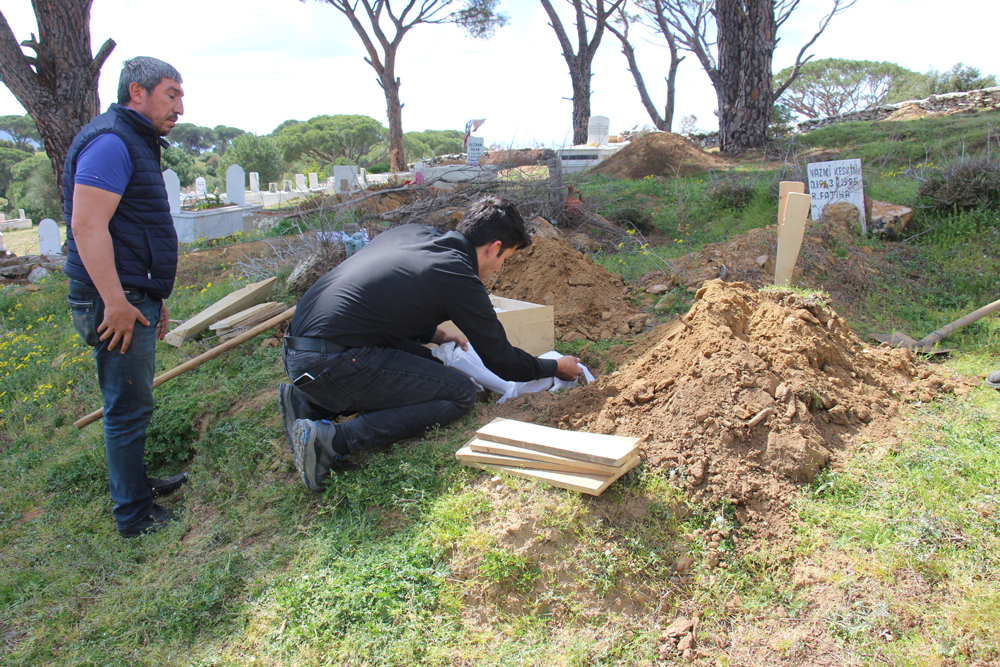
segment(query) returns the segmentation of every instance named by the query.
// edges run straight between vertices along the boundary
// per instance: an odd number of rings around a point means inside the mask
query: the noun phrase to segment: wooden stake
[[[788,193],[805,193],[805,184],[800,182],[790,181],[782,181],[779,185],[779,200],[777,224],[778,228],[777,237],[780,241],[781,233],[786,209]]]
[[[154,378],[153,384],[154,388],[214,358],[263,332],[268,330],[290,319],[297,308],[293,307],[286,311],[232,339]],[[104,413],[103,407],[74,422],[74,426],[80,429],[102,418]]]
[[[775,286],[784,286],[790,284],[803,239],[805,222],[809,212],[812,196],[793,192],[788,194],[788,198],[782,226],[782,231],[778,240],[778,248],[775,269]]]

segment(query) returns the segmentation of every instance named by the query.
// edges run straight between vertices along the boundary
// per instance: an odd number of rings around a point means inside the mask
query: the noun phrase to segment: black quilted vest
[[[175,279],[178,251],[177,237],[160,168],[160,150],[168,144],[157,136],[153,127],[126,108],[113,103],[108,110],[86,125],[76,137],[68,152],[62,178],[68,253],[65,271],[70,277],[93,284],[78,253],[72,230],[72,210],[77,156],[88,143],[101,134],[112,132],[123,140],[130,154],[135,169],[109,225],[114,248],[115,266],[122,286],[141,289],[153,298],[166,299],[171,293]]]

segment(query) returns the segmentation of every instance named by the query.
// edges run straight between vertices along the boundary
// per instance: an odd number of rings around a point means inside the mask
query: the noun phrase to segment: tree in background
[[[302,121],[291,119],[284,121],[275,128],[270,134],[271,137],[274,138],[283,130],[287,127],[293,126],[301,123]]]
[[[453,23],[464,27],[469,35],[478,38],[489,38],[497,28],[507,24],[507,17],[496,10],[499,0],[467,0],[459,7],[454,0],[430,0],[397,2],[397,10],[403,4],[401,11],[394,10],[389,0],[325,0],[346,17],[362,42],[368,55],[364,60],[376,71],[378,83],[385,93],[389,128],[390,164],[392,171],[406,171],[406,163],[401,114],[403,104],[399,98],[400,79],[395,74],[395,61],[399,46],[406,33],[417,25]],[[392,27],[392,37],[383,28],[387,25]]]
[[[210,128],[196,125],[191,123],[177,123],[166,138],[172,145],[183,149],[191,155],[196,156],[207,150],[211,149],[216,140],[214,131]]]
[[[642,103],[657,130],[671,132],[674,112],[677,70],[684,57],[679,56],[679,48],[676,36],[666,20],[665,0],[635,0],[642,12],[630,16],[622,5],[615,20],[607,23],[607,29],[619,39]],[[667,93],[662,117],[648,92],[639,67],[633,46],[628,35],[630,23],[639,22],[665,38],[670,55],[667,78]]]
[[[243,129],[222,125],[218,125],[213,129],[214,143],[214,150],[220,157],[224,155],[234,139],[245,133]]]
[[[602,0],[567,0],[573,7],[575,13],[577,45],[576,53],[559,16],[550,0],[541,0],[542,5],[549,17],[551,26],[555,32],[570,72],[573,94],[573,109],[572,113],[573,143],[577,145],[586,143],[591,112],[590,102],[593,59],[600,44],[609,18],[622,6],[625,0],[616,0],[607,4]],[[588,16],[593,22],[593,35],[588,37],[587,21]]]
[[[6,116],[0,116],[0,130],[6,133],[17,148],[23,151],[34,152],[34,146],[32,142],[41,142],[41,137],[35,124],[29,115],[8,115]]]
[[[361,115],[323,115],[311,119],[307,122],[286,126],[274,138],[281,148],[286,162],[292,162],[303,157],[309,158],[322,165],[332,164],[338,159],[342,159],[351,164],[358,163],[362,157],[368,154],[374,146],[385,140],[388,134],[386,128],[375,119]]]
[[[850,8],[857,0],[832,0],[832,8],[820,22],[816,33],[800,48],[787,80],[775,86],[772,82],[773,53],[778,41],[777,32],[800,4],[800,0],[663,0],[666,22],[673,29],[682,49],[694,54],[707,73],[716,92],[719,118],[720,147],[723,152],[732,154],[763,145],[767,139],[767,131],[772,112],[772,105],[799,74],[802,65],[813,57],[805,53],[824,31],[832,18]]]
[[[260,183],[264,184],[273,182],[277,183],[281,182],[285,167],[281,149],[276,141],[266,136],[261,136],[251,133],[244,133],[233,140],[231,145],[224,155],[219,158],[217,173],[223,178],[230,165],[238,164],[244,169],[245,173],[258,172]]]
[[[33,0],[32,4],[39,29],[40,40],[33,35],[19,44],[2,12],[0,12],[0,78],[35,122],[57,183],[61,182],[62,169],[69,148],[75,136],[84,125],[101,112],[97,89],[101,68],[116,44],[109,38],[92,57],[89,26],[91,0]],[[34,56],[24,55],[21,45],[34,51]]]
[[[921,96],[938,95],[954,92],[966,92],[996,86],[998,81],[995,75],[982,75],[979,69],[959,62],[954,65],[949,71],[941,72],[931,69],[926,75],[927,95]]]
[[[199,175],[195,159],[181,147],[172,145],[161,152],[161,170],[172,169],[177,175],[181,186],[186,187],[191,185]]]
[[[416,139],[427,146],[428,154],[423,157],[434,157],[444,154],[454,154],[463,153],[463,144],[464,132],[457,130],[426,130],[421,132],[409,132],[404,136]]]
[[[8,145],[0,145],[0,197],[5,194],[13,178],[13,174],[12,170],[14,166],[32,157],[33,154],[13,147],[14,144],[10,142],[0,142]]]
[[[823,59],[805,63],[800,68],[799,75],[785,89],[780,100],[796,113],[812,119],[850,113],[870,108],[881,104],[893,93],[910,85],[922,75],[892,63],[835,59]],[[792,68],[788,67],[773,76],[776,86],[790,77]]]
[[[11,171],[11,181],[7,189],[7,198],[12,209],[24,209],[28,217],[36,221],[46,218],[62,220],[61,188],[52,177],[50,160],[44,152],[38,152],[12,166]]]

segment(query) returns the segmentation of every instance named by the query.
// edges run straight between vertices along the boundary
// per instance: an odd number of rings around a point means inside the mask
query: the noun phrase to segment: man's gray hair
[[[139,56],[124,62],[120,77],[118,93],[118,104],[125,105],[132,99],[128,88],[132,82],[136,82],[149,93],[158,85],[163,78],[170,78],[182,84],[181,75],[173,66],[156,58]]]

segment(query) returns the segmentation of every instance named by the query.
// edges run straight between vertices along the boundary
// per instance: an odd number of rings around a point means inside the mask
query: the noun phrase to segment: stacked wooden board
[[[218,338],[223,341],[235,337],[244,331],[264,322],[285,311],[288,307],[282,302],[267,302],[254,306],[208,326],[210,330],[214,331]]]
[[[272,277],[262,281],[251,284],[229,294],[206,309],[193,316],[166,334],[164,342],[173,346],[178,347],[195,338],[200,332],[218,321],[236,314],[265,301],[277,277]]]
[[[599,495],[613,482],[640,463],[638,438],[575,432],[507,419],[497,418],[477,431],[477,435],[456,453],[456,458],[465,465],[498,471],[593,495]]]

